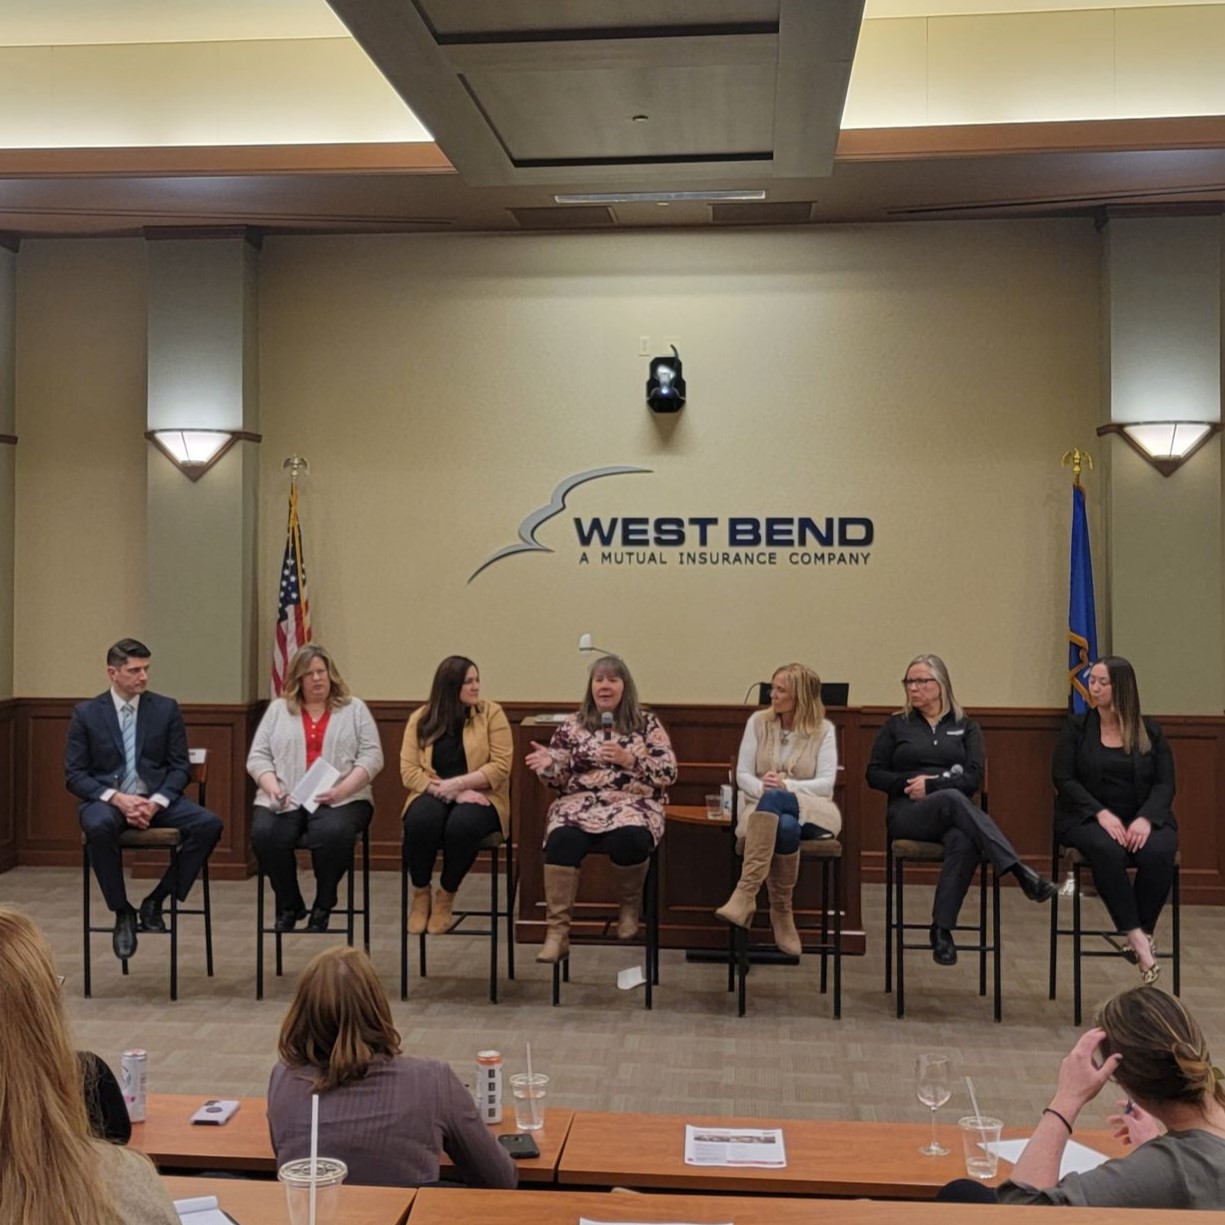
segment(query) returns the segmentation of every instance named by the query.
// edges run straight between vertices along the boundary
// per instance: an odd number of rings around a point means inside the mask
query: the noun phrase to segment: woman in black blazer
[[[1173,756],[1158,723],[1142,716],[1134,670],[1126,658],[1107,657],[1092,665],[1087,684],[1096,709],[1069,719],[1057,744],[1052,773],[1057,792],[1055,823],[1059,843],[1079,850],[1091,867],[1095,884],[1118,930],[1126,933],[1129,952],[1147,985],[1156,981],[1160,970],[1154,956],[1153,932],[1172,883],[1178,831],[1171,807],[1175,789]],[[1137,868],[1134,883],[1128,879],[1127,868]]]

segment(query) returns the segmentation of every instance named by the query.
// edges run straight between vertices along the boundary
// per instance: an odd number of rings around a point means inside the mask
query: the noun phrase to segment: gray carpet
[[[494,1046],[504,1053],[509,1071],[522,1067],[525,1041],[532,1041],[535,1067],[552,1075],[554,1103],[575,1108],[727,1115],[922,1121],[928,1116],[913,1094],[914,1058],[922,1050],[949,1054],[956,1074],[973,1076],[982,1106],[1013,1124],[1028,1124],[1049,1098],[1059,1061],[1072,1043],[1070,950],[1063,949],[1060,1000],[1047,1000],[1047,910],[1005,889],[1004,1022],[992,1024],[990,999],[978,997],[976,963],[966,956],[956,968],[939,968],[921,953],[907,955],[907,1018],[895,1019],[893,997],[883,993],[883,888],[863,890],[869,954],[844,960],[843,1020],[836,1023],[817,987],[817,959],[806,958],[802,967],[756,966],[749,977],[749,1016],[737,1019],[722,966],[687,963],[680,951],[664,951],[654,1011],[642,1008],[642,989],[618,991],[614,975],[640,955],[629,948],[576,948],[562,1007],[550,1007],[549,968],[534,963],[535,946],[520,946],[515,982],[502,982],[499,1005],[488,1002],[487,939],[449,935],[430,942],[430,977],[412,980],[410,1002],[398,1002],[398,877],[374,873],[372,956],[390,992],[405,1051],[446,1059],[470,1082],[477,1050]],[[232,1096],[264,1093],[294,975],[321,946],[321,937],[288,939],[285,978],[268,977],[264,1001],[254,1001],[254,881],[213,885],[217,977],[207,979],[198,920],[183,920],[179,1001],[171,1005],[167,991],[168,940],[145,936],[125,980],[103,934],[93,937],[93,999],[83,999],[79,872],[25,867],[0,876],[0,899],[30,912],[54,945],[79,1046],[100,1052],[117,1071],[120,1051],[136,1045],[149,1050],[149,1090]],[[1183,995],[1204,1025],[1219,1062],[1225,1055],[1225,980],[1209,953],[1225,945],[1225,908],[1183,908]],[[1088,962],[1085,986],[1087,1024],[1095,1001],[1138,982],[1136,970],[1116,958]],[[1101,1126],[1114,1098],[1104,1095],[1086,1113],[1085,1126]],[[919,916],[929,900],[923,888],[908,889],[908,914]],[[953,1120],[968,1104],[961,1089],[939,1117]],[[474,907],[488,898],[484,878],[466,883]],[[1087,914],[1100,915],[1100,902],[1088,901]]]

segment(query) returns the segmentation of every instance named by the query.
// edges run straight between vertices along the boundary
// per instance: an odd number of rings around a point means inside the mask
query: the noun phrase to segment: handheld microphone
[[[941,778],[946,779],[956,778],[964,774],[964,769],[962,765],[958,763],[953,765],[950,769],[942,772]]]
[[[613,723],[613,715],[611,711],[605,711],[601,713],[601,724],[603,732],[603,738],[606,742],[611,739]]]

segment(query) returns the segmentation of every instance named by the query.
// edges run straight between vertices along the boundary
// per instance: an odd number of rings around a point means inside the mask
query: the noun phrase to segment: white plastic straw
[[[532,1076],[532,1068],[531,1047],[530,1040],[526,1044],[526,1059],[528,1080],[529,1094],[530,1096],[530,1090],[533,1083]]]
[[[975,1119],[982,1119],[976,1098],[973,1081],[967,1074],[964,1078],[972,1105]]]
[[[311,1180],[309,1198],[309,1225],[316,1225],[316,1204],[318,1168],[319,1097],[317,1093],[312,1095],[311,1152]]]

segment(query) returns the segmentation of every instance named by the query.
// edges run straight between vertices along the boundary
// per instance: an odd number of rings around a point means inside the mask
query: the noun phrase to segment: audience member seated
[[[327,931],[331,911],[337,906],[337,886],[352,861],[356,839],[369,824],[373,811],[371,782],[383,766],[383,755],[376,725],[365,703],[351,694],[327,651],[319,645],[309,644],[296,651],[287,670],[282,697],[272,700],[255,734],[246,767],[257,785],[251,840],[256,857],[272,883],[277,905],[276,931],[289,931],[308,914],[298,884],[294,849],[305,833],[316,878],[316,893],[307,924],[310,931]],[[310,796],[297,795],[297,787],[320,757],[340,772],[333,785]],[[319,806],[311,813],[304,804],[312,799]]]
[[[958,957],[952,935],[963,902],[980,860],[988,859],[998,873],[1015,874],[1027,898],[1040,903],[1053,897],[1057,887],[1020,861],[1016,853],[995,822],[969,799],[982,787],[985,767],[985,747],[980,727],[956,702],[946,665],[937,655],[918,655],[906,669],[903,681],[905,708],[890,718],[876,736],[867,770],[868,785],[888,794],[887,825],[891,838],[943,843],[944,857],[934,899],[930,937],[936,963],[954,965]]]
[[[414,1187],[438,1182],[440,1149],[451,1158],[461,1178],[471,1186],[511,1189],[517,1185],[516,1167],[478,1114],[473,1097],[444,1061],[401,1055],[401,1037],[393,1025],[388,998],[368,957],[359,949],[332,947],[312,959],[303,972],[279,1036],[280,1063],[272,1071],[267,1100],[269,1128],[278,1164],[310,1156],[312,1094],[319,1093],[320,1153],[346,1162],[350,1184]]]
[[[1112,1208],[1175,1208],[1218,1210],[1225,1208],[1225,1085],[1213,1062],[1200,1027],[1180,1001],[1156,989],[1140,987],[1114,997],[1101,1008],[1096,1027],[1082,1035],[1060,1066],[1057,1090],[1013,1170],[1012,1177],[998,1188],[998,1200],[1005,1203],[1067,1205]],[[1093,1170],[1058,1177],[1063,1153],[1081,1111],[1113,1079],[1128,1097],[1118,1103],[1122,1112],[1110,1118],[1117,1137],[1135,1150],[1126,1157],[1107,1161]],[[958,1180],[942,1190],[941,1198],[983,1200],[992,1196],[990,1189]]]
[[[182,838],[177,864],[178,900],[185,901],[195,878],[222,834],[221,819],[183,796],[190,779],[191,768],[186,731],[177,701],[148,690],[151,649],[134,639],[122,639],[107,650],[106,671],[111,685],[107,692],[75,706],[67,734],[65,768],[67,788],[80,799],[79,820],[87,841],[89,858],[108,908],[115,914],[113,949],[118,958],[126,962],[137,950],[137,921],[143,930],[166,932],[163,903],[177,883],[173,863],[136,911],[129,905],[123,876],[120,836],[128,830],[177,828]]]
[[[71,1040],[50,950],[34,924],[17,910],[0,906],[0,1139],[0,1224],[16,1225],[178,1225],[179,1218],[152,1164],[137,1152],[97,1139],[92,1133],[83,1090],[81,1064]]]
[[[1134,669],[1126,659],[1108,656],[1092,665],[1087,684],[1096,709],[1069,717],[1056,748],[1052,773],[1057,792],[1055,822],[1058,842],[1079,851],[1091,868],[1095,885],[1118,931],[1126,933],[1128,959],[1138,965],[1144,984],[1155,983],[1159,973],[1153,937],[1159,915],[1172,886],[1178,841],[1177,828],[1171,806],[1175,788],[1173,755],[1158,723],[1142,715]],[[1134,884],[1128,879],[1128,867],[1136,868]]]
[[[770,708],[754,713],[748,720],[739,751],[736,774],[739,797],[736,836],[744,841],[741,876],[729,900],[715,912],[718,917],[743,929],[751,926],[760,887],[765,881],[770,902],[770,918],[775,945],[783,952],[798,957],[803,950],[793,917],[792,898],[798,878],[801,841],[833,836],[841,831],[841,815],[832,798],[837,768],[837,749],[834,725],[826,720],[820,694],[820,677],[811,669],[795,662],[778,668],[772,678]]]
[[[428,703],[414,711],[406,727],[401,752],[401,776],[409,794],[403,814],[405,859],[413,889],[407,929],[410,934],[446,932],[451,924],[454,897],[486,837],[497,832],[509,835],[509,780],[514,748],[509,724],[499,704],[480,698],[480,674],[474,662],[460,655],[444,659],[435,672]],[[431,900],[431,883],[438,850],[443,851],[439,887]]]
[[[536,961],[556,964],[568,954],[570,928],[582,859],[592,851],[607,853],[617,873],[619,905],[617,937],[626,941],[637,935],[644,882],[650,855],[664,834],[667,788],[677,780],[677,763],[668,735],[657,718],[640,706],[636,686],[623,659],[604,655],[591,666],[588,687],[578,711],[557,728],[547,747],[535,742],[525,762],[546,784],[562,793],[547,812],[544,882],[548,931]]]

